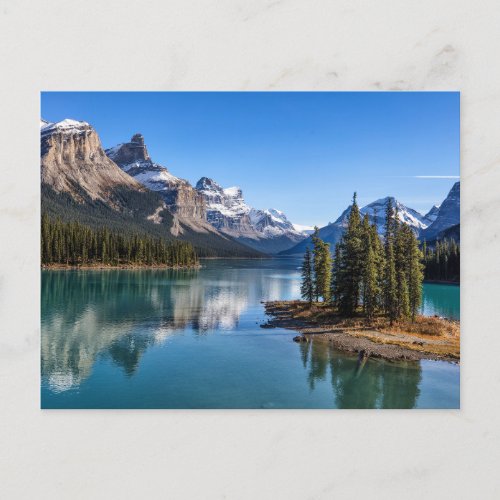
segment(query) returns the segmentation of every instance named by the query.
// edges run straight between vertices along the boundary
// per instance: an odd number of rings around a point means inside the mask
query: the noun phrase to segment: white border
[[[1,498],[270,498],[498,498],[500,364],[496,360],[500,336],[495,314],[498,309],[500,177],[498,139],[500,127],[499,4],[493,0],[477,2],[443,0],[401,1],[294,0],[94,1],[47,0],[43,2],[4,0],[0,5],[1,118],[0,123],[0,477]],[[43,90],[461,90],[462,98],[462,411],[40,411],[39,403],[39,92]]]

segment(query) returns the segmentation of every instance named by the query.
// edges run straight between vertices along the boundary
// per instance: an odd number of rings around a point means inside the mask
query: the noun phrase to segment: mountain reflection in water
[[[267,320],[261,301],[297,299],[300,295],[300,261],[293,259],[267,259],[263,260],[207,260],[199,270],[124,270],[42,271],[42,305],[41,366],[43,408],[387,408],[439,407],[452,408],[459,406],[459,367],[441,362],[393,363],[372,359],[358,361],[357,357],[332,349],[328,343],[317,341],[297,344],[292,341],[295,332],[282,329],[261,329],[259,325]],[[437,314],[448,311],[459,315],[459,295],[449,287],[433,288],[425,301]]]
[[[47,377],[49,386],[55,391],[62,391],[75,387],[89,375],[98,355],[107,355],[130,376],[134,374],[143,353],[149,346],[163,343],[172,335],[182,332],[188,327],[199,336],[218,330],[236,329],[241,313],[247,309],[249,301],[272,300],[287,295],[298,284],[289,280],[267,280],[263,274],[258,280],[253,272],[251,280],[246,279],[249,269],[225,269],[223,280],[213,280],[211,276],[200,277],[200,270],[155,270],[51,271],[43,273],[42,286],[42,317],[43,331],[41,343],[42,376]]]

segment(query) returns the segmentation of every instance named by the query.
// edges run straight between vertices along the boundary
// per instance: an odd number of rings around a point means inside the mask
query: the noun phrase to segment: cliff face
[[[446,198],[441,205],[434,221],[423,233],[423,239],[430,241],[434,239],[442,232],[460,223],[460,182],[456,182],[451,189]]]
[[[135,134],[129,143],[120,144],[119,147],[113,148],[107,151],[111,152],[112,150],[113,161],[119,165],[128,165],[138,161],[141,162],[151,161],[147,149],[145,145],[143,136],[140,134]]]
[[[52,218],[58,218],[66,222],[78,221],[95,228],[107,227],[125,234],[145,234],[169,240],[176,238],[192,242],[199,256],[232,256],[253,257],[262,255],[220,233],[205,220],[204,202],[202,196],[185,181],[174,176],[165,168],[151,161],[142,137],[137,133],[131,142],[108,151],[110,155],[124,164],[122,169],[103,150],[98,134],[88,123],[67,119],[57,123],[41,122],[41,211]]]
[[[145,191],[144,187],[125,173],[106,156],[97,133],[88,123],[71,120],[65,120],[57,123],[41,122],[41,181],[59,193],[64,192],[69,193],[76,201],[82,201],[85,194],[93,200],[98,200],[111,205],[115,208],[119,208],[120,203],[118,198],[113,196],[113,189],[121,187],[141,192]]]
[[[203,223],[206,219],[204,198],[185,180],[177,177],[170,173],[166,167],[152,161],[149,155],[142,134],[135,134],[128,143],[124,143],[106,150],[106,155],[125,172],[147,188],[161,194],[170,212],[189,223]]]
[[[252,226],[249,214],[251,209],[245,204],[241,189],[237,188],[230,188],[224,189],[215,181],[207,177],[203,177],[196,183],[196,189],[205,200],[207,221],[214,227],[218,229],[234,236],[239,236],[242,234],[250,234],[255,232]]]
[[[203,195],[207,208],[207,221],[218,230],[257,250],[267,253],[275,253],[291,247],[306,237],[303,233],[297,231],[283,212],[273,209],[261,210],[252,208],[245,203],[242,191],[239,187],[222,188],[219,184],[212,179],[203,176],[196,184],[196,189]]]

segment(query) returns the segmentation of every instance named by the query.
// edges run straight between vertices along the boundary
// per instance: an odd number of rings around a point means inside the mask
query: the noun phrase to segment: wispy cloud
[[[412,178],[425,179],[458,179],[461,177],[457,175],[416,175],[414,176],[408,176]]]

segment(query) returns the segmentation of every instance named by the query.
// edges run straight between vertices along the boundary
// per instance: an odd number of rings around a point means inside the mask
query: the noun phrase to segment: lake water
[[[294,259],[264,260],[207,260],[199,270],[182,270],[42,271],[41,406],[47,408],[459,408],[459,366],[451,363],[430,361],[397,363],[371,359],[359,367],[356,357],[335,350],[322,342],[293,343],[295,332],[282,329],[263,329],[258,326],[266,320],[261,301],[299,298],[299,261]],[[459,318],[459,286],[426,284],[424,288],[423,313]]]

